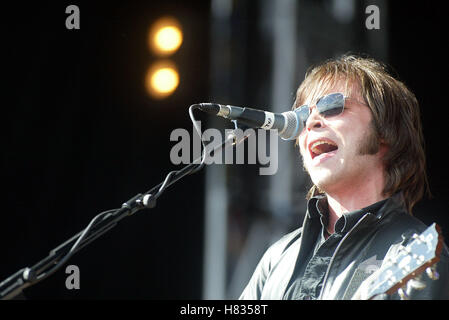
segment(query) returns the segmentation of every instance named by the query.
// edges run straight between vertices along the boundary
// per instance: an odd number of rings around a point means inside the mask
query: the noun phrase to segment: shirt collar
[[[307,206],[308,206],[307,215],[308,213],[309,218],[313,219],[314,218],[318,218],[322,216],[322,212],[326,212],[322,206],[325,204],[327,207],[327,203],[326,196],[322,195],[318,195],[309,199]],[[326,201],[321,201],[324,199]]]
[[[335,232],[340,233],[345,233],[349,231],[360,219],[363,216],[367,213],[370,213],[376,215],[381,207],[382,207],[388,199],[385,199],[380,201],[361,209],[346,213],[345,213],[339,218],[335,224]],[[322,195],[317,195],[309,200],[308,205],[308,210],[309,218],[320,218],[320,221],[323,226],[327,226],[328,212],[328,205],[326,196]]]

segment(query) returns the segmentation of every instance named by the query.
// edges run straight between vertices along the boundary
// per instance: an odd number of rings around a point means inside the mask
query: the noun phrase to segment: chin
[[[321,172],[321,174],[317,173],[311,175],[311,179],[314,184],[319,188],[324,191],[328,190],[331,187],[336,185],[341,179],[336,175],[331,172],[326,170],[328,172]]]

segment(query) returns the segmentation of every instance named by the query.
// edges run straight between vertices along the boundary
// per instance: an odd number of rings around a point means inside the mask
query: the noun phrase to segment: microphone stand
[[[139,193],[127,201],[122,204],[121,208],[106,211],[101,213],[94,218],[87,227],[80,232],[51,251],[47,257],[31,267],[26,267],[21,269],[0,283],[0,300],[7,300],[12,299],[18,295],[26,288],[32,286],[48,277],[59,269],[73,254],[111,229],[122,219],[135,213],[143,209],[155,207],[157,199],[165,189],[187,175],[195,173],[203,168],[205,158],[200,157],[182,169],[177,171],[173,171],[169,173],[164,181],[155,186],[144,194]],[[234,131],[240,127],[243,127],[234,120],[235,128],[222,144],[214,147],[210,151],[204,150],[205,154],[202,156],[207,157],[210,153],[220,151],[230,146],[237,145],[245,140],[248,136],[238,136]]]

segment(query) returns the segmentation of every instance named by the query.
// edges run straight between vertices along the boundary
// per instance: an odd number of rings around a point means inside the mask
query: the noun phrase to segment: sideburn
[[[368,136],[361,141],[359,147],[359,152],[358,150],[359,155],[373,155],[379,152],[380,146],[380,139],[378,135],[373,122],[371,122],[371,123]]]

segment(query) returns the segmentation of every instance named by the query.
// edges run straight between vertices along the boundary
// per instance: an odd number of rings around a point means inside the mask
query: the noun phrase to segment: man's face
[[[365,105],[358,89],[354,87],[350,95],[345,101],[344,111],[338,115],[326,118],[320,115],[317,110],[315,104],[318,97],[310,97],[301,103],[311,106],[310,114],[305,128],[299,137],[299,145],[305,168],[308,172],[314,184],[327,193],[338,192],[342,190],[353,190],[357,185],[369,183],[376,174],[383,173],[382,159],[378,141],[375,137],[371,123],[372,117],[369,107]],[[344,81],[339,81],[328,90],[324,91],[322,95],[338,92],[345,93]]]

